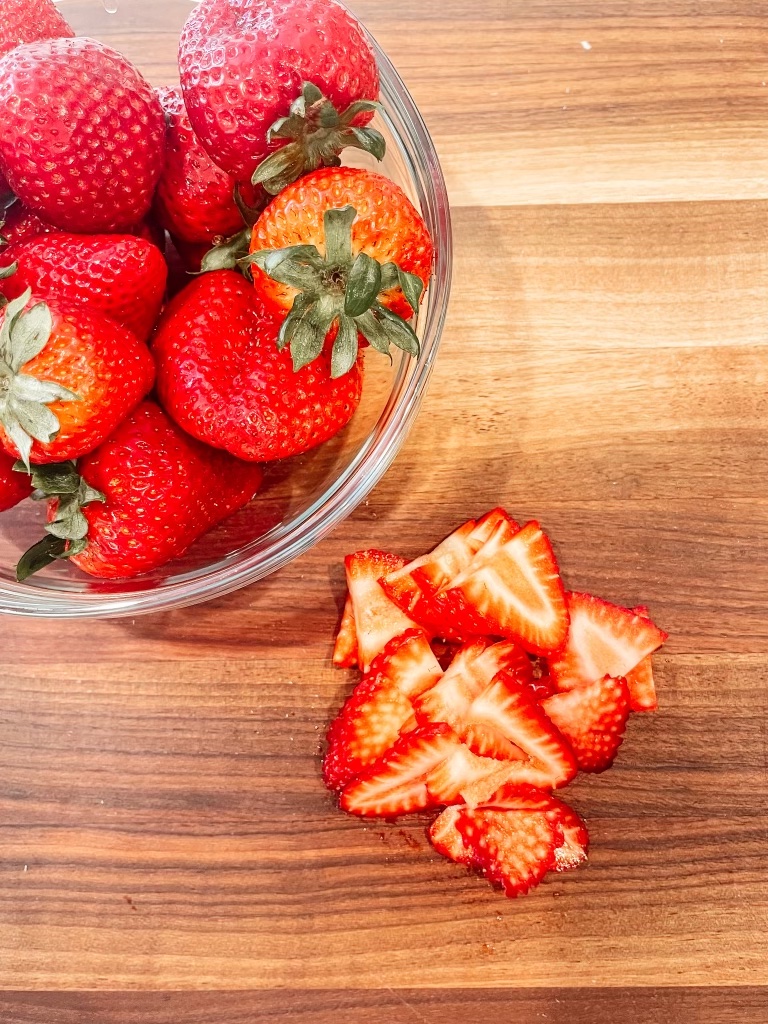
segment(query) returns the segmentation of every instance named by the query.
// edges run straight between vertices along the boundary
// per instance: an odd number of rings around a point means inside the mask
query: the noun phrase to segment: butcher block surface
[[[762,2],[728,0],[356,0],[352,5],[387,50],[419,105],[441,156],[453,204],[456,254],[453,296],[439,361],[419,419],[396,463],[365,504],[313,551],[259,585],[204,606],[128,621],[67,623],[2,618],[0,710],[0,1018],[3,1024],[258,1024],[265,1022],[388,1024],[765,1024],[768,1016],[768,114],[768,16]],[[592,846],[588,864],[513,902],[436,854],[425,841],[425,817],[367,823],[339,813],[319,777],[323,733],[357,676],[332,669],[329,658],[344,592],[342,557],[370,545],[412,556],[431,547],[457,524],[499,504],[546,527],[570,586],[631,606],[644,602],[671,639],[655,660],[660,712],[633,716],[616,767],[603,777],[580,777],[566,795],[588,822]],[[63,8],[78,31],[113,42],[159,84],[170,83],[181,0],[123,0],[119,20],[93,0],[68,0]]]

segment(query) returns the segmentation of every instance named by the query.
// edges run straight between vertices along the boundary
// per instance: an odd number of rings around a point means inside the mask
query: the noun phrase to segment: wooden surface
[[[766,730],[768,655],[768,344],[768,15],[757,0],[485,0],[358,0],[353,4],[392,55],[433,130],[455,204],[456,282],[444,346],[422,414],[399,460],[369,500],[329,541],[263,584],[207,606],[135,621],[62,625],[2,621],[3,681],[0,696],[0,988],[0,1010],[2,1024],[326,1022],[549,1022],[553,1024],[764,1024],[768,1017],[768,736]],[[616,769],[602,778],[580,779],[567,794],[589,822],[593,846],[588,868],[547,882],[529,898],[510,902],[429,851],[420,820],[368,825],[338,813],[320,781],[318,754],[326,724],[354,678],[328,668],[346,551],[374,544],[412,555],[432,545],[458,522],[498,503],[540,519],[553,536],[569,584],[630,604],[644,601],[672,638],[657,662],[661,712],[633,720]],[[69,5],[76,28],[113,39],[158,81],[172,78],[170,24],[180,16],[178,0],[121,0],[130,18],[127,30],[84,0]]]

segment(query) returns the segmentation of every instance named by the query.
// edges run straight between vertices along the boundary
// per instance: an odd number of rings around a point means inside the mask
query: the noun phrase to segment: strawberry
[[[339,668],[351,668],[358,665],[358,645],[352,600],[348,592],[346,598],[341,621],[334,647],[332,663]]]
[[[0,226],[0,246],[3,243],[12,244],[26,241],[36,236],[58,231],[56,227],[42,220],[34,213],[14,198],[6,208]],[[4,261],[4,255],[0,253],[0,261]]]
[[[179,51],[180,78],[191,123],[212,159],[236,180],[249,180],[272,150],[281,146],[258,174],[273,194],[307,170],[337,162],[340,151],[350,145],[383,156],[384,144],[379,133],[362,127],[370,121],[379,92],[379,78],[375,55],[364,31],[348,10],[335,0],[204,0],[193,11],[183,28]]]
[[[609,676],[614,677],[625,676],[639,665],[641,661],[665,642],[667,635],[644,616],[587,594],[569,593],[566,599],[571,624],[566,644],[562,650],[548,660],[550,674],[559,690],[567,690],[584,682],[591,682]]]
[[[154,209],[159,222],[181,246],[203,246],[203,255],[218,238],[227,238],[244,229],[243,217],[234,199],[236,181],[214,163],[193,131],[179,87],[158,89],[157,93],[165,114],[167,124],[165,162],[155,197]],[[244,200],[251,205],[255,202],[255,191],[249,183],[241,186]]]
[[[0,450],[0,512],[7,511],[32,494],[33,489],[29,475],[13,470],[17,460]]]
[[[472,752],[466,744],[460,742],[449,756],[430,772],[426,780],[428,792],[434,804],[452,804],[460,802],[473,806],[482,803],[501,787],[517,776],[519,766],[514,759],[502,760],[489,756],[481,756]],[[519,759],[525,759],[523,752],[519,751]]]
[[[626,681],[621,678],[613,679],[607,676],[600,680],[590,683],[583,683],[566,692],[557,693],[545,699],[540,707],[568,741],[574,753],[579,769],[586,772],[599,773],[608,769],[612,764],[624,737],[624,733],[630,710],[630,695]]]
[[[636,667],[627,673],[625,677],[629,689],[631,710],[637,712],[654,711],[658,709],[658,701],[653,673],[651,656],[649,654],[639,662]]]
[[[494,547],[494,539],[489,540],[467,569],[451,582],[447,594],[458,591],[466,602],[481,616],[488,633],[513,639],[531,653],[550,654],[563,646],[568,633],[568,614],[563,587],[552,546],[537,522],[531,522],[504,544],[489,551],[489,546]]]
[[[74,36],[74,32],[51,0],[0,0],[0,57],[21,44],[39,40]]]
[[[528,687],[507,674],[498,678],[473,700],[466,713],[464,730],[459,733],[483,741],[503,748],[504,741],[523,751],[528,760],[518,762],[512,781],[547,788],[558,788],[565,785],[574,778],[577,772],[576,760],[567,741],[535,701]],[[475,746],[475,753],[482,753],[482,748]],[[465,729],[475,726],[469,735]]]
[[[405,560],[396,555],[371,549],[348,555],[345,560],[347,583],[353,609],[358,647],[358,654],[362,670],[366,672],[374,659],[392,638],[418,626],[386,597],[378,582],[383,576],[404,564]]]
[[[524,681],[532,678],[531,666],[525,653],[513,643],[506,642],[488,646],[488,641],[479,640],[461,649],[439,682],[415,702],[417,716],[421,722],[445,722],[453,727],[469,744],[475,753],[485,756],[505,758],[518,756],[520,752],[507,740],[487,730],[481,737],[470,730],[469,714],[473,703],[491,684],[498,675],[505,670],[521,676]]]
[[[378,760],[366,768],[342,790],[340,803],[343,810],[362,816],[379,816],[390,817],[432,807],[437,803],[428,791],[427,779],[437,766],[453,753],[459,744],[458,736],[444,723],[417,728],[405,734]]]
[[[0,283],[0,291],[9,299],[17,298],[29,287],[38,298],[64,302],[75,306],[84,305],[126,327],[143,340],[148,338],[157,319],[163,301],[168,268],[160,251],[151,243],[132,235],[75,235],[58,233],[41,235],[29,241],[9,246],[2,254],[2,261],[19,264],[16,273]]]
[[[97,450],[80,460],[76,469],[73,463],[33,468],[33,481],[43,496],[50,496],[48,536],[24,556],[17,569],[20,580],[59,558],[69,557],[82,571],[101,579],[123,579],[147,573],[182,555],[195,540],[250,500],[262,481],[260,468],[204,446],[181,431],[155,403],[144,401]]]
[[[388,353],[391,344],[417,356],[420,342],[406,320],[416,313],[432,272],[433,246],[426,224],[403,191],[391,181],[369,170],[340,167],[314,171],[287,188],[265,208],[253,229],[250,256],[246,257],[257,291],[286,317],[281,332],[281,345],[290,346],[296,368],[312,361],[322,350],[327,337],[333,338],[332,374],[338,377],[349,371],[356,358],[359,333],[377,350]]]
[[[329,360],[324,354],[311,365],[294,374],[288,353],[277,351],[278,323],[263,306],[253,288],[239,275],[231,271],[216,271],[195,279],[172,300],[160,320],[152,343],[158,371],[158,393],[167,412],[192,436],[249,461],[269,461],[308,451],[332,437],[349,422],[359,403],[362,390],[362,364],[360,360],[342,380],[331,380]]]
[[[512,890],[508,895],[516,895],[523,891],[533,869],[534,884],[544,878],[541,869],[561,871],[575,868],[586,859],[588,836],[584,822],[568,805],[533,787],[505,785],[490,797],[485,803],[473,809],[462,806],[449,807],[436,818],[429,830],[429,837],[432,844],[442,855],[458,863],[486,869],[491,879],[503,882],[505,877]],[[545,821],[552,830],[553,849],[545,854],[542,863],[530,862],[527,844],[519,831],[521,824],[531,824],[531,815],[536,815],[537,827],[546,835]],[[500,856],[490,856],[490,846],[482,835],[502,835],[508,830],[510,842],[501,844]],[[523,863],[517,869],[509,870],[517,855],[523,856]],[[513,837],[522,842],[522,849],[516,848]]]
[[[562,837],[543,811],[520,811],[512,812],[481,808],[463,811],[456,821],[456,827],[468,852],[471,864],[482,871],[491,882],[502,886],[506,895],[511,898],[524,894],[540,883],[548,871],[556,866],[556,850]]]
[[[67,38],[28,43],[13,50],[0,59],[0,161],[14,193],[37,215],[64,230],[86,233],[126,231],[148,214],[163,164],[165,125],[161,106],[153,90],[126,58],[104,44],[88,38]]]
[[[404,727],[414,716],[411,698],[431,687],[442,672],[422,632],[411,630],[391,640],[380,655],[374,659],[369,672],[357,686],[330,728],[328,735],[328,750],[323,765],[324,778],[330,789],[341,789],[364,769],[388,751],[395,743]]]
[[[42,302],[31,304],[29,289],[6,306],[0,317],[0,445],[25,463],[54,463],[76,458],[97,448],[152,387],[155,368],[148,347],[124,327],[89,309]]]

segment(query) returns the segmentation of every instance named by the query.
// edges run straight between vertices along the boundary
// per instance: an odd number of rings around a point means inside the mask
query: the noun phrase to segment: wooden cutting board
[[[0,703],[0,986],[0,1016],[4,1024],[335,1022],[475,1022],[764,1024],[768,1017],[768,741],[766,729],[768,654],[768,237],[768,18],[757,0],[484,0],[357,0],[353,5],[393,57],[435,136],[453,197],[457,256],[453,300],[440,360],[421,416],[398,462],[368,501],[326,542],[266,583],[206,606],[134,621],[60,624],[3,620]],[[318,753],[326,725],[354,679],[328,668],[346,551],[373,544],[411,555],[430,547],[456,524],[498,503],[546,525],[571,585],[628,604],[644,601],[672,638],[656,663],[662,710],[655,716],[635,716],[615,770],[576,782],[568,796],[589,822],[593,846],[589,865],[513,903],[429,850],[422,820],[369,825],[339,814],[320,782]],[[95,0],[68,3],[74,26],[124,48],[156,82],[169,81],[179,0],[128,0],[130,27],[109,19]]]

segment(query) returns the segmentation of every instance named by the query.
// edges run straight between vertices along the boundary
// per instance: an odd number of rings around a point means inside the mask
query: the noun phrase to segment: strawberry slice
[[[537,522],[531,522],[504,544],[498,547],[493,537],[481,550],[467,569],[452,581],[447,593],[458,592],[483,620],[486,633],[514,639],[533,654],[550,654],[562,647],[568,635],[568,610],[556,560],[550,543]]]
[[[342,792],[340,804],[345,811],[361,816],[393,816],[436,806],[436,802],[429,793],[427,779],[432,771],[454,752],[459,742],[455,732],[445,723],[418,728],[402,736],[389,751],[346,786]]]
[[[582,683],[602,679],[607,675],[613,677],[626,676],[645,658],[665,642],[668,635],[654,625],[649,618],[584,593],[568,593],[566,597],[571,624],[566,644],[562,650],[548,660],[549,671],[559,690],[568,690]]]
[[[509,811],[481,808],[465,809],[457,818],[456,826],[473,866],[481,869],[489,880],[502,886],[506,895],[511,898],[524,894],[541,882],[547,872],[556,866],[556,850],[562,840],[562,834],[543,811]]]
[[[458,802],[475,804],[482,803],[513,777],[516,769],[515,762],[511,760],[502,761],[491,757],[478,756],[462,743],[457,746],[453,753],[430,773],[427,779],[427,786],[430,794],[436,804],[452,804]],[[519,757],[524,759],[525,755],[519,750]]]
[[[557,692],[556,686],[550,676],[543,675],[529,683],[529,688],[532,696],[535,701],[540,702],[550,696]]]
[[[491,734],[502,738],[526,753],[527,761],[515,763],[514,781],[544,788],[558,788],[567,784],[577,773],[576,759],[567,741],[537,703],[526,685],[515,681],[508,677],[496,680],[473,701],[467,713],[466,724],[480,726]]]
[[[379,579],[404,566],[405,559],[392,554],[376,550],[366,550],[347,556],[345,563],[348,586],[353,608],[360,664],[363,672],[368,672],[372,661],[384,648],[391,639],[418,625],[389,600],[378,583]]]
[[[358,665],[358,651],[357,636],[355,626],[354,613],[351,596],[347,594],[341,621],[334,646],[333,657],[333,664],[340,668],[351,668]]]
[[[640,661],[636,667],[626,674],[626,679],[629,690],[631,711],[642,712],[654,711],[658,709],[658,701],[653,673],[651,654]]]
[[[473,702],[491,683],[500,672],[504,671],[526,682],[533,679],[532,667],[525,653],[515,644],[507,642],[490,645],[487,640],[479,640],[462,648],[438,683],[413,704],[421,722],[447,722],[470,744],[474,752],[484,756],[505,758],[516,756],[514,747],[507,741],[492,734],[470,738],[468,712]]]
[[[490,810],[512,814],[519,811],[544,813],[560,839],[554,851],[554,871],[563,871],[575,868],[587,858],[588,833],[584,823],[577,813],[565,803],[542,791],[529,786],[505,785],[476,810]],[[459,819],[467,812],[467,808],[459,805],[446,808],[434,821],[428,832],[429,838],[436,850],[444,856],[458,863],[469,865],[473,862],[472,852],[465,846],[458,824]]]
[[[435,819],[428,830],[428,838],[435,849],[446,858],[460,864],[470,865],[472,860],[471,854],[465,846],[463,839],[457,827],[457,822],[463,811],[463,806],[449,806]]]
[[[342,788],[395,744],[403,730],[411,723],[416,726],[411,699],[431,687],[443,673],[422,631],[412,630],[392,640],[374,661],[369,672],[354,690],[327,734],[328,748],[323,765],[323,776],[328,787],[337,790]]]
[[[558,693],[544,700],[540,706],[569,742],[574,753],[579,769],[586,772],[601,773],[611,766],[622,742],[630,709],[630,695],[626,681],[622,678],[607,677],[592,683],[584,683],[568,691]]]

